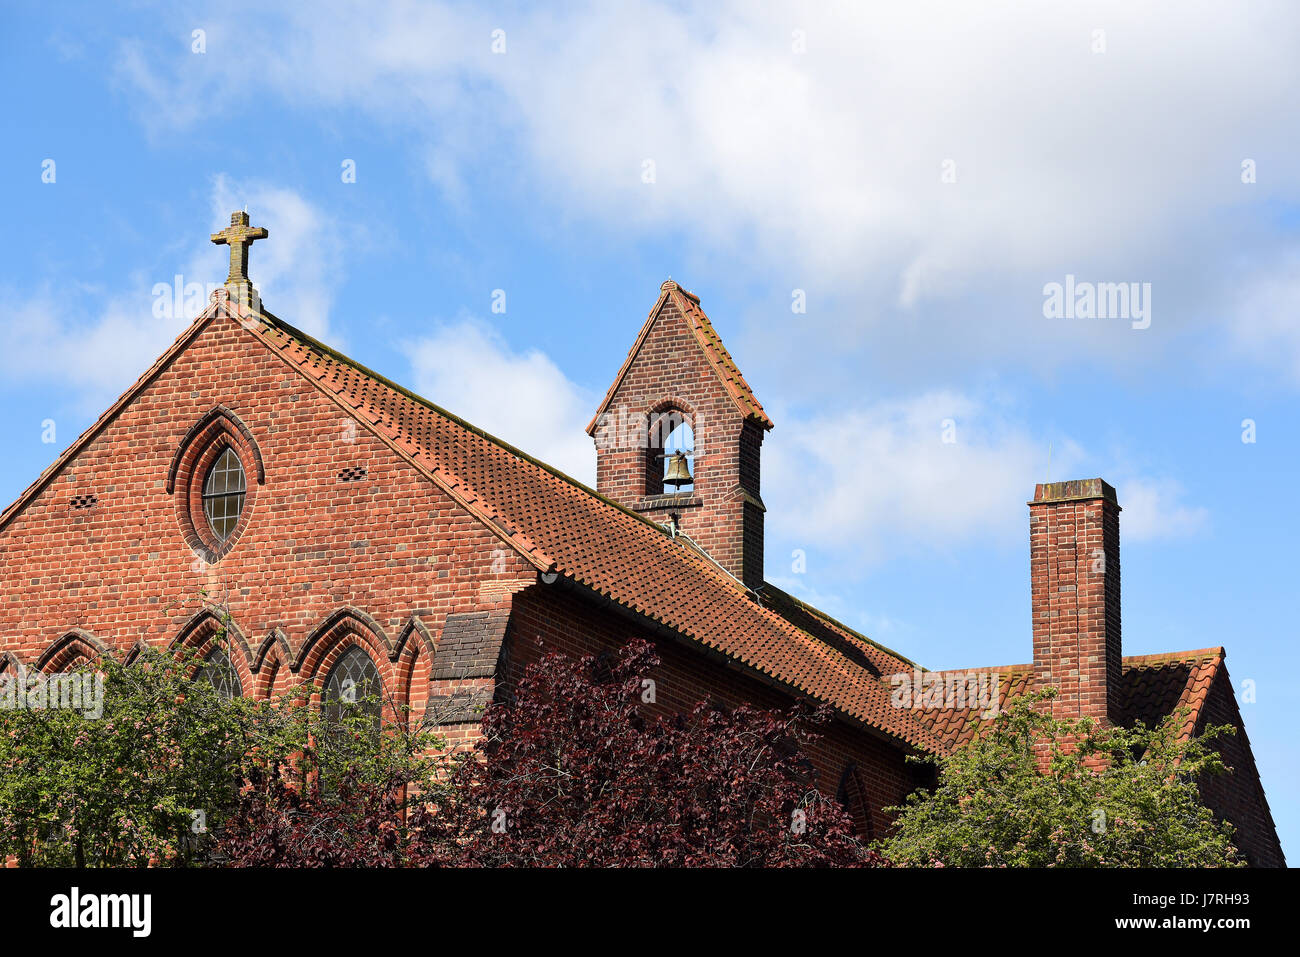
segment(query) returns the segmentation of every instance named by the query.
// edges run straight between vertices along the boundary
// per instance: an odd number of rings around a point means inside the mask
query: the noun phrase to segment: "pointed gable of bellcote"
[[[760,494],[760,459],[763,436],[774,426],[701,307],[699,297],[666,280],[627,357],[587,429],[597,445],[597,491],[641,514],[667,525],[705,551],[709,557],[750,588],[759,588],[763,580],[763,505]]]

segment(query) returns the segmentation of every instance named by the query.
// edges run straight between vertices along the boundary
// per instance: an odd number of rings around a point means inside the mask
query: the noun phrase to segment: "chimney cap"
[[[1043,483],[1036,484],[1034,499],[1028,505],[1074,501],[1103,499],[1119,508],[1115,488],[1100,478],[1090,479]]]

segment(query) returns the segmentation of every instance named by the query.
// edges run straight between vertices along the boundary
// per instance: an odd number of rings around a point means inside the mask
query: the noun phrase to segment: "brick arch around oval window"
[[[187,544],[198,557],[209,563],[216,562],[234,547],[252,518],[258,487],[265,484],[266,474],[262,451],[252,432],[239,416],[225,405],[217,405],[189,428],[177,446],[167,475],[166,491],[175,496],[176,519]],[[238,459],[245,476],[244,502],[234,530],[224,539],[219,539],[208,524],[203,505],[204,482],[212,465],[228,447]]]
[[[401,709],[407,702],[409,689],[400,684],[396,661],[400,653],[376,620],[364,612],[352,607],[345,607],[332,612],[308,635],[291,666],[302,683],[316,682],[319,687],[310,697],[313,707],[320,707],[320,692],[335,663],[352,647],[359,647],[369,656],[379,675],[383,688],[385,719],[394,722],[402,721]]]
[[[65,633],[51,643],[36,661],[36,669],[49,674],[61,673],[79,664],[96,662],[106,658],[112,658],[111,652],[106,644],[84,629],[74,628]]]

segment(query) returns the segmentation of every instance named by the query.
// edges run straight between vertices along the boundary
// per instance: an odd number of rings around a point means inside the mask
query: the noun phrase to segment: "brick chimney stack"
[[[1104,725],[1119,720],[1119,696],[1122,667],[1120,587],[1119,508],[1114,488],[1100,478],[1039,484],[1030,505],[1031,582],[1034,674],[1036,687],[1054,686],[1059,693],[1051,708],[1060,717],[1091,716]]]

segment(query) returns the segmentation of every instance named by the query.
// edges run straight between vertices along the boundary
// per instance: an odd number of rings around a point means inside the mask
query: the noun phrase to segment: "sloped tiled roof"
[[[982,716],[980,707],[973,706],[964,708],[947,707],[931,708],[918,708],[915,712],[920,720],[941,742],[946,752],[969,742],[988,721]],[[931,672],[926,676],[936,678],[952,675],[979,674],[997,674],[999,678],[998,710],[1002,709],[1011,701],[1028,693],[1032,684],[1032,665],[1013,665],[983,669],[959,669],[943,672]]]
[[[1188,708],[1181,735],[1186,738],[1195,733],[1214,679],[1225,657],[1221,647],[1159,655],[1129,656],[1124,657],[1120,698],[1120,721],[1128,727],[1140,719],[1148,728],[1156,725],[1166,716],[1183,707]],[[949,750],[969,742],[987,722],[980,714],[980,708],[957,708],[920,709],[915,712],[920,720]],[[965,669],[933,674],[999,673],[1000,677],[998,707],[1005,708],[1008,702],[1031,691],[1033,666],[1022,664],[984,669]]]
[[[661,287],[661,293],[613,382],[587,428],[588,435],[594,433],[600,417],[608,408],[665,304],[670,301],[675,304],[685,319],[706,359],[741,413],[756,420],[764,429],[771,430],[773,424],[746,381],[701,307],[699,297],[683,289],[671,280],[667,280]]]
[[[924,751],[945,752],[972,739],[982,723],[978,710],[893,708],[889,676],[918,666],[768,583],[755,595],[705,556],[672,537],[663,528],[343,356],[269,314],[249,313],[220,294],[170,348],[0,516],[1,530],[213,319],[228,315],[427,476],[541,571],[560,575],[715,652],[785,688],[824,702],[868,727]],[[1122,703],[1125,720],[1152,724],[1181,705],[1190,708],[1184,734],[1192,734],[1224,656],[1221,647],[1190,652],[1125,658]],[[1029,665],[989,669],[1001,673],[999,706],[1028,691],[1033,674]],[[665,293],[699,305],[695,298],[665,283]],[[738,371],[729,379],[740,393],[750,394]],[[702,312],[698,312],[699,328],[716,339]],[[718,342],[719,363],[735,367]],[[751,407],[765,420],[755,399]]]
[[[910,713],[891,707],[889,689],[877,676],[879,669],[866,668],[832,643],[818,638],[751,598],[744,586],[699,553],[669,535],[665,529],[337,353],[275,317],[266,315],[242,322],[277,355],[418,467],[543,572],[557,574],[718,653],[782,686],[828,704],[869,727],[926,751],[938,744]],[[871,645],[871,653],[884,665],[902,661]]]
[[[1202,715],[1214,680],[1223,665],[1225,655],[1222,646],[1181,653],[1124,657],[1123,687],[1120,700],[1122,719],[1126,725],[1140,720],[1148,727],[1155,725],[1167,715],[1182,707],[1188,708],[1181,734],[1185,739],[1193,734]]]
[[[879,676],[885,676],[913,669],[916,664],[828,616],[823,612],[765,581],[760,593],[760,601],[797,627],[837,647]]]

